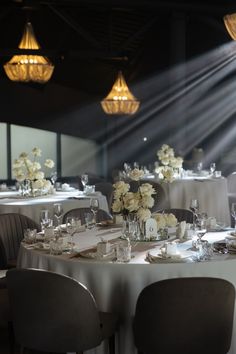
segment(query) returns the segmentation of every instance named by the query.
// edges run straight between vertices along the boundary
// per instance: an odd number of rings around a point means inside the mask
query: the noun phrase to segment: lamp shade
[[[234,14],[228,14],[223,17],[224,23],[226,28],[228,32],[232,38],[232,39],[236,40],[236,13],[232,13]]]
[[[116,80],[112,87],[110,92],[105,99],[101,101],[101,105],[105,113],[110,114],[119,115],[126,114],[131,115],[137,112],[138,108],[139,108],[140,102],[133,96],[128,87],[121,71],[120,71]]]
[[[4,69],[9,79],[13,81],[28,82],[30,81],[40,83],[46,83],[51,77],[54,69],[53,65],[48,58],[43,56],[37,55],[30,55],[24,54],[22,55],[15,55],[4,65]],[[34,34],[33,28],[30,22],[27,22],[24,31],[19,47],[20,49],[39,50],[40,48],[38,43]]]

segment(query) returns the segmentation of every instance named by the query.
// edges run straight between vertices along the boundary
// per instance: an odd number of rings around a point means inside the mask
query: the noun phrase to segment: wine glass
[[[197,172],[200,173],[201,173],[203,167],[203,163],[202,162],[198,162],[197,165]]]
[[[213,175],[216,169],[216,164],[215,163],[211,163],[210,166],[210,171],[212,175]]]
[[[55,219],[56,217],[57,222],[57,226],[60,226],[61,224],[63,212],[62,204],[60,203],[57,203],[53,204],[53,210]]]
[[[54,186],[56,181],[57,181],[57,173],[55,170],[53,173],[52,171],[50,178],[53,186]]]
[[[49,210],[48,210],[45,209],[40,211],[40,216],[41,230],[43,231],[46,230],[44,229],[53,225],[53,221],[49,216]]]
[[[198,217],[199,209],[199,203],[197,199],[191,199],[190,204],[190,209],[193,213],[193,226],[194,230],[196,229],[197,215]]]
[[[234,233],[236,236],[236,203],[232,203],[231,208],[231,214],[234,219]]]
[[[197,216],[197,224],[198,228],[197,235],[200,242],[202,238],[206,233],[207,231],[206,225],[207,219],[207,214],[205,213],[198,213]]]
[[[90,208],[93,213],[95,222],[96,224],[96,217],[99,207],[99,203],[98,199],[94,198],[93,198],[91,199],[90,200]]]
[[[88,175],[86,174],[82,174],[81,177],[81,182],[83,186],[83,189],[84,191],[88,182]]]
[[[77,218],[72,216],[68,216],[66,219],[66,230],[67,232],[70,236],[70,241],[71,247],[69,253],[73,253],[74,244],[73,241],[73,236],[76,232],[78,227],[78,220]]]

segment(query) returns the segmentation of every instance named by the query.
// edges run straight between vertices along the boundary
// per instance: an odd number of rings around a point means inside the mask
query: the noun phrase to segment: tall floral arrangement
[[[51,182],[45,178],[45,173],[41,169],[41,164],[37,160],[41,155],[42,151],[36,147],[32,149],[31,153],[22,152],[17,159],[14,160],[13,167],[13,173],[16,179],[22,187],[23,191],[23,185],[28,184],[29,193],[33,195],[35,190],[44,191],[48,192],[51,187]],[[54,168],[54,161],[50,159],[46,159],[44,163],[44,167],[50,169]]]
[[[156,194],[156,192],[152,185],[148,183],[144,183],[140,184],[140,180],[143,176],[144,172],[136,168],[129,172],[129,178],[132,180],[137,182],[137,191],[134,192],[130,191],[130,184],[123,181],[118,181],[113,185],[114,189],[114,199],[112,207],[113,212],[122,214],[124,218],[131,213],[135,213],[140,221],[145,221],[151,217],[151,213],[150,208],[152,208],[154,204],[153,194]]]
[[[179,156],[177,158],[175,155],[174,149],[169,146],[170,145],[164,144],[163,144],[160,150],[157,151],[157,155],[161,164],[158,168],[157,166],[156,172],[158,173],[160,180],[161,178],[164,182],[168,182],[171,183],[179,173],[180,169],[182,168],[183,162],[183,158]]]

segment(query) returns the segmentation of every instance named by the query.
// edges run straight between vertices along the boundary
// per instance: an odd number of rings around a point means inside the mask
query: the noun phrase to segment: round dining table
[[[34,268],[52,271],[72,277],[84,284],[92,293],[96,300],[99,310],[115,312],[119,315],[120,325],[116,343],[117,354],[135,354],[136,350],[133,339],[132,326],[136,303],[139,294],[143,288],[152,283],[163,279],[181,277],[216,277],[228,280],[236,287],[236,255],[230,254],[214,253],[210,260],[196,261],[196,253],[192,246],[192,239],[177,243],[178,251],[181,257],[167,258],[159,257],[160,249],[164,241],[154,241],[150,242],[132,241],[132,256],[129,263],[119,263],[112,257],[96,258],[96,244],[103,239],[114,245],[120,241],[121,229],[112,224],[110,227],[98,227],[94,230],[87,230],[77,233],[74,237],[75,246],[72,254],[64,253],[60,255],[51,255],[48,249],[41,249],[42,244],[26,244],[22,242],[19,253],[17,266],[21,268]],[[230,231],[210,232],[203,237],[210,243],[225,239]],[[236,354],[236,315],[235,318],[231,349],[229,353]],[[108,350],[104,343],[95,349],[90,351],[93,354]],[[154,255],[150,259],[148,255]],[[70,293],[67,300],[70,301]]]
[[[40,216],[41,210],[49,210],[50,217],[53,217],[53,208],[54,204],[58,203],[62,204],[63,211],[63,215],[70,210],[76,208],[90,208],[90,199],[98,199],[99,208],[109,213],[108,203],[105,195],[103,195],[98,191],[89,194],[85,194],[81,191],[74,189],[70,191],[57,191],[53,194],[44,195],[35,197],[23,197],[19,195],[19,192],[15,191],[0,192],[0,213],[19,213],[27,216],[36,222],[40,224]]]
[[[189,209],[190,205],[191,199],[197,199],[199,202],[199,208],[200,212],[207,213],[208,217],[214,217],[218,222],[222,223],[226,226],[230,226],[231,222],[229,205],[228,194],[227,179],[223,177],[216,178],[209,176],[196,175],[192,176],[186,176],[176,179],[171,183],[163,183],[154,175],[147,175],[144,180],[155,181],[161,184],[165,192],[167,204],[168,208],[178,208]]]

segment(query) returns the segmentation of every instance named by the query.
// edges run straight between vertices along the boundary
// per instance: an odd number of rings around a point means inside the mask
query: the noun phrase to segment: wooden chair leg
[[[113,334],[109,339],[109,354],[115,354],[115,334]]]

